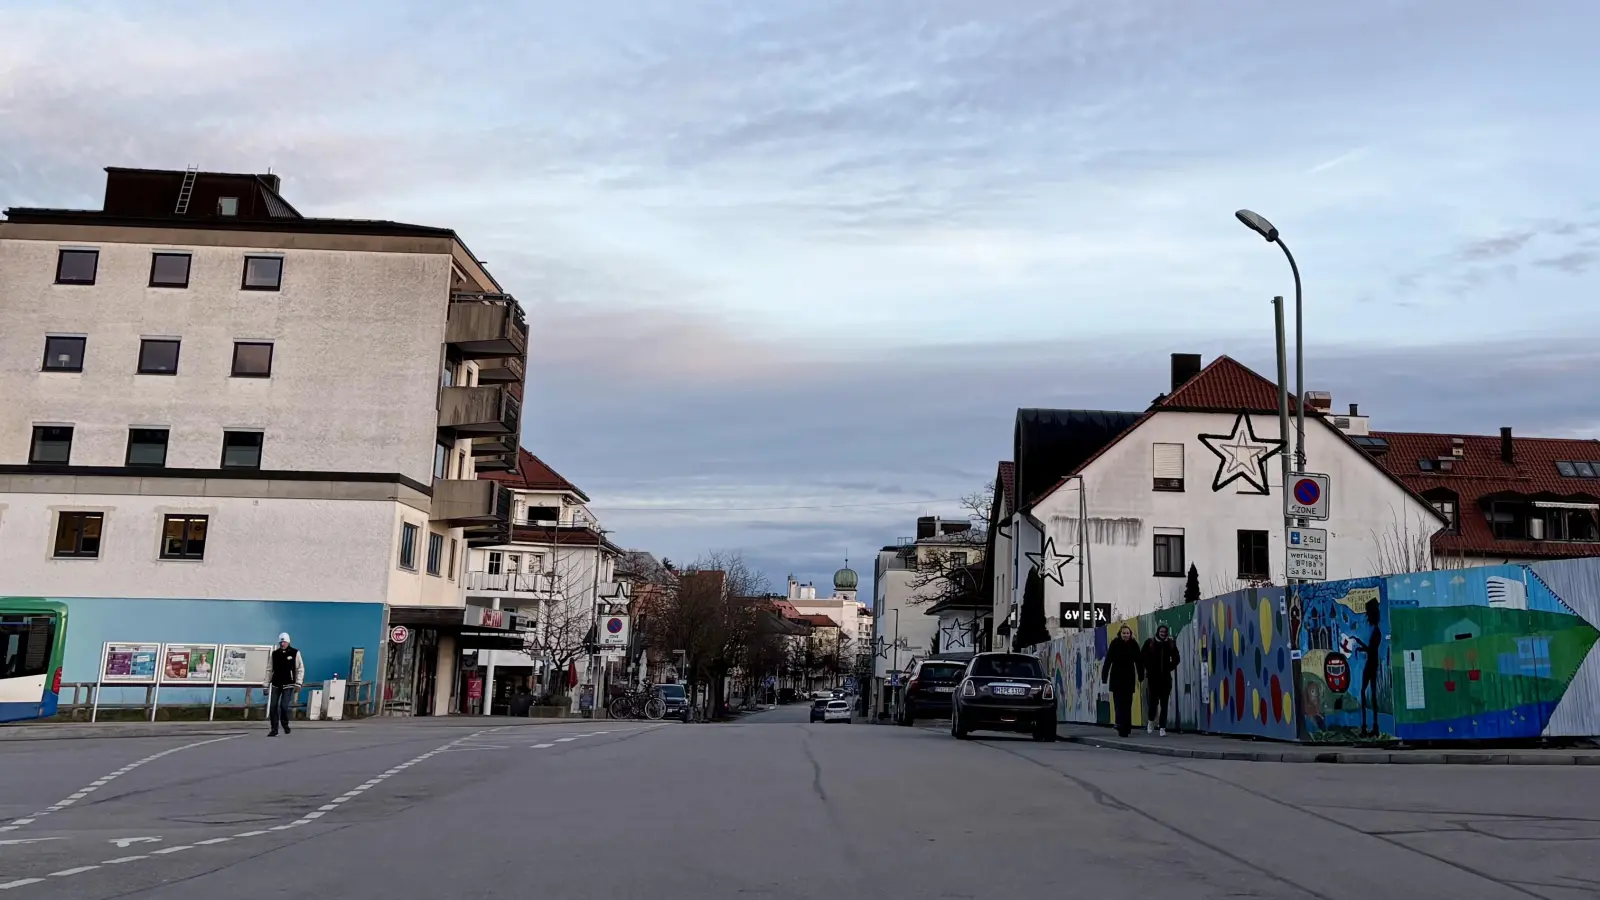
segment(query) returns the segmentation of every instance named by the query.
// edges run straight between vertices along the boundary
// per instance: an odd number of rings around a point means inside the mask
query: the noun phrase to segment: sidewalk
[[[1095,747],[1180,758],[1292,763],[1371,764],[1600,765],[1600,749],[1576,748],[1551,749],[1529,748],[1486,749],[1474,748],[1436,749],[1397,749],[1295,744],[1212,735],[1169,732],[1166,737],[1147,734],[1141,727],[1125,738],[1119,738],[1111,727],[1067,723],[1058,725],[1058,737],[1062,740]]]
[[[82,739],[219,736],[265,732],[269,724],[262,719],[249,721],[214,722],[186,721],[79,723],[52,722],[0,725],[0,742]],[[427,717],[373,717],[338,720],[302,720],[292,723],[293,730],[343,730],[385,724],[401,724],[412,726],[485,728],[511,726],[554,725],[614,721],[607,719],[586,719],[571,717],[431,716]]]

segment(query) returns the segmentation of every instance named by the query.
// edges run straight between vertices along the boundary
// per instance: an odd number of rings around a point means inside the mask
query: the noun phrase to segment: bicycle
[[[665,702],[656,689],[652,688],[646,691],[630,690],[612,700],[608,706],[608,711],[611,717],[616,719],[631,718],[661,719],[665,713]]]

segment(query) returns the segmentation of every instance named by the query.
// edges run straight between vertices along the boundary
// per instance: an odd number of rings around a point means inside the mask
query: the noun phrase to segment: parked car
[[[917,718],[947,718],[951,712],[952,697],[963,676],[970,654],[933,655],[915,664],[907,681],[896,720],[898,725],[911,726]]]
[[[1032,656],[1014,653],[981,653],[974,656],[966,668],[954,701],[950,730],[957,739],[965,739],[973,730],[995,730],[1030,733],[1036,741],[1053,741],[1056,737],[1056,702],[1053,684],[1047,679],[1040,660]]]
[[[676,718],[686,722],[689,714],[689,703],[684,686],[680,684],[657,684],[656,688],[665,703],[665,711],[664,718]]]

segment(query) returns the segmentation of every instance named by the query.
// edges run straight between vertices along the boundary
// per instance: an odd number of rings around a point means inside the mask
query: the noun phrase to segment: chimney
[[[274,174],[262,174],[257,176],[269,189],[276,193],[281,192],[281,182],[280,177]]]
[[[1357,417],[1360,415],[1359,411],[1358,404],[1354,403],[1349,403],[1349,411],[1348,415],[1351,417]]]
[[[1511,464],[1515,461],[1511,427],[1502,427],[1500,430],[1501,458],[1504,463]]]
[[[1180,353],[1172,353],[1171,358],[1171,390],[1175,391],[1183,384],[1199,373],[1202,367],[1202,358],[1200,354]]]

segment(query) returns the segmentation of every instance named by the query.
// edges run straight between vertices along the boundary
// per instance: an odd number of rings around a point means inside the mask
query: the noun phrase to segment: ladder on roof
[[[175,209],[175,215],[182,215],[186,213],[193,191],[194,185],[198,172],[198,166],[191,166],[187,168]]]

